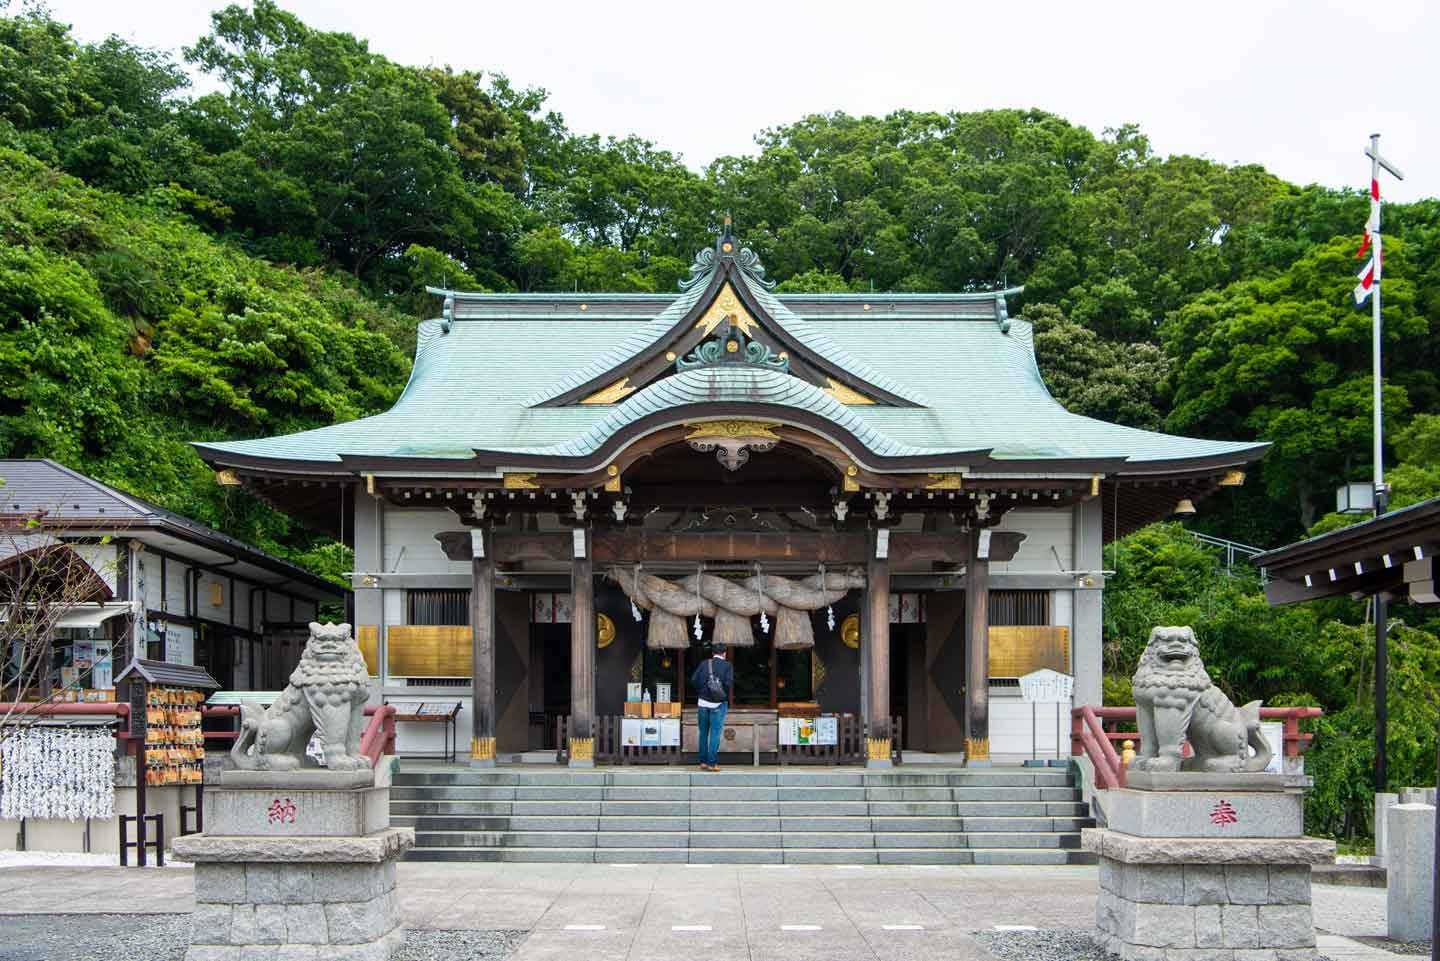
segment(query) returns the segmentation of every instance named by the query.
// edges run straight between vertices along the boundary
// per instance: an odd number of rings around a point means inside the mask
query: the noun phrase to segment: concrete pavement
[[[1003,867],[648,865],[404,863],[398,866],[404,923],[417,930],[529,930],[514,961],[586,958],[595,961],[672,961],[677,957],[754,961],[910,961],[925,958],[990,959],[971,934],[1005,925],[1089,929],[1094,923],[1096,870],[1093,866]],[[192,877],[189,869],[47,868],[0,869],[0,915],[41,914],[184,913],[192,908]],[[1316,917],[1326,935],[1355,937],[1384,933],[1384,890],[1316,886]],[[1337,938],[1329,945],[1357,961],[1375,950],[1348,952]]]

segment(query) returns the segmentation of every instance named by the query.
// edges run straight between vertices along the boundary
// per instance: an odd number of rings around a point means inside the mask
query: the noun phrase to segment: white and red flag
[[[1357,276],[1359,282],[1354,289],[1353,294],[1356,306],[1362,305],[1371,295],[1380,278],[1382,257],[1379,231],[1380,221],[1380,195],[1377,177],[1372,177],[1371,188],[1371,208],[1357,258],[1363,258],[1370,254]]]

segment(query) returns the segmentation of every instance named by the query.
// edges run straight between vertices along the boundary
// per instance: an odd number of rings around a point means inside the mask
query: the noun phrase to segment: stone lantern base
[[[1099,856],[1098,934],[1106,948],[1127,961],[1307,961],[1315,957],[1315,936],[1311,906],[1311,865],[1334,862],[1335,842],[1301,835],[1303,794],[1277,781],[1260,789],[1252,774],[1239,791],[1215,791],[1217,776],[1206,777],[1206,790],[1174,789],[1184,783],[1184,774],[1161,790],[1120,789],[1107,792],[1104,804],[1110,827],[1083,830],[1082,847]]]
[[[388,787],[373,787],[373,781],[348,789],[303,786],[303,774],[270,775],[275,784],[266,788],[261,777],[247,771],[244,788],[222,786],[206,790],[207,824],[213,832],[176,838],[173,847],[176,856],[195,863],[195,905],[191,942],[185,961],[280,961],[390,961],[404,941],[395,888],[397,859],[414,843],[414,829],[384,827],[379,814],[388,808]]]

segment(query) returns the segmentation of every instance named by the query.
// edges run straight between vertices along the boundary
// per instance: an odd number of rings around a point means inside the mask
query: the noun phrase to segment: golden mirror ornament
[[[841,625],[841,639],[845,645],[853,649],[858,649],[860,644],[860,630],[858,614],[852,613],[845,617]]]
[[[615,640],[616,628],[612,618],[600,612],[597,616],[597,649],[605,649]]]

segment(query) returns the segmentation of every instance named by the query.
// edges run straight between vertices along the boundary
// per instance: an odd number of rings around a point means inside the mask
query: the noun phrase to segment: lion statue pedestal
[[[1106,949],[1129,961],[1187,961],[1199,956],[1235,961],[1264,956],[1290,961],[1308,961],[1316,956],[1311,901],[1311,865],[1334,862],[1335,842],[1303,836],[1304,776],[1263,773],[1273,752],[1260,733],[1259,701],[1238,708],[1213,684],[1205,670],[1192,628],[1159,626],[1153,630],[1133,682],[1141,744],[1120,788],[1096,793],[1105,826],[1082,831],[1082,846],[1099,857],[1097,936]]]
[[[195,908],[188,961],[217,961],[275,955],[281,945],[311,944],[317,958],[335,955],[379,960],[393,958],[404,940],[396,892],[396,861],[414,842],[414,829],[389,827],[389,792],[393,760],[376,767],[359,749],[368,689],[368,673],[348,625],[312,624],[305,651],[285,690],[267,710],[245,707],[232,759],[237,767],[221,772],[219,785],[205,790],[205,833],[175,839],[174,854],[195,864]],[[312,735],[319,736],[325,767],[305,754]]]

